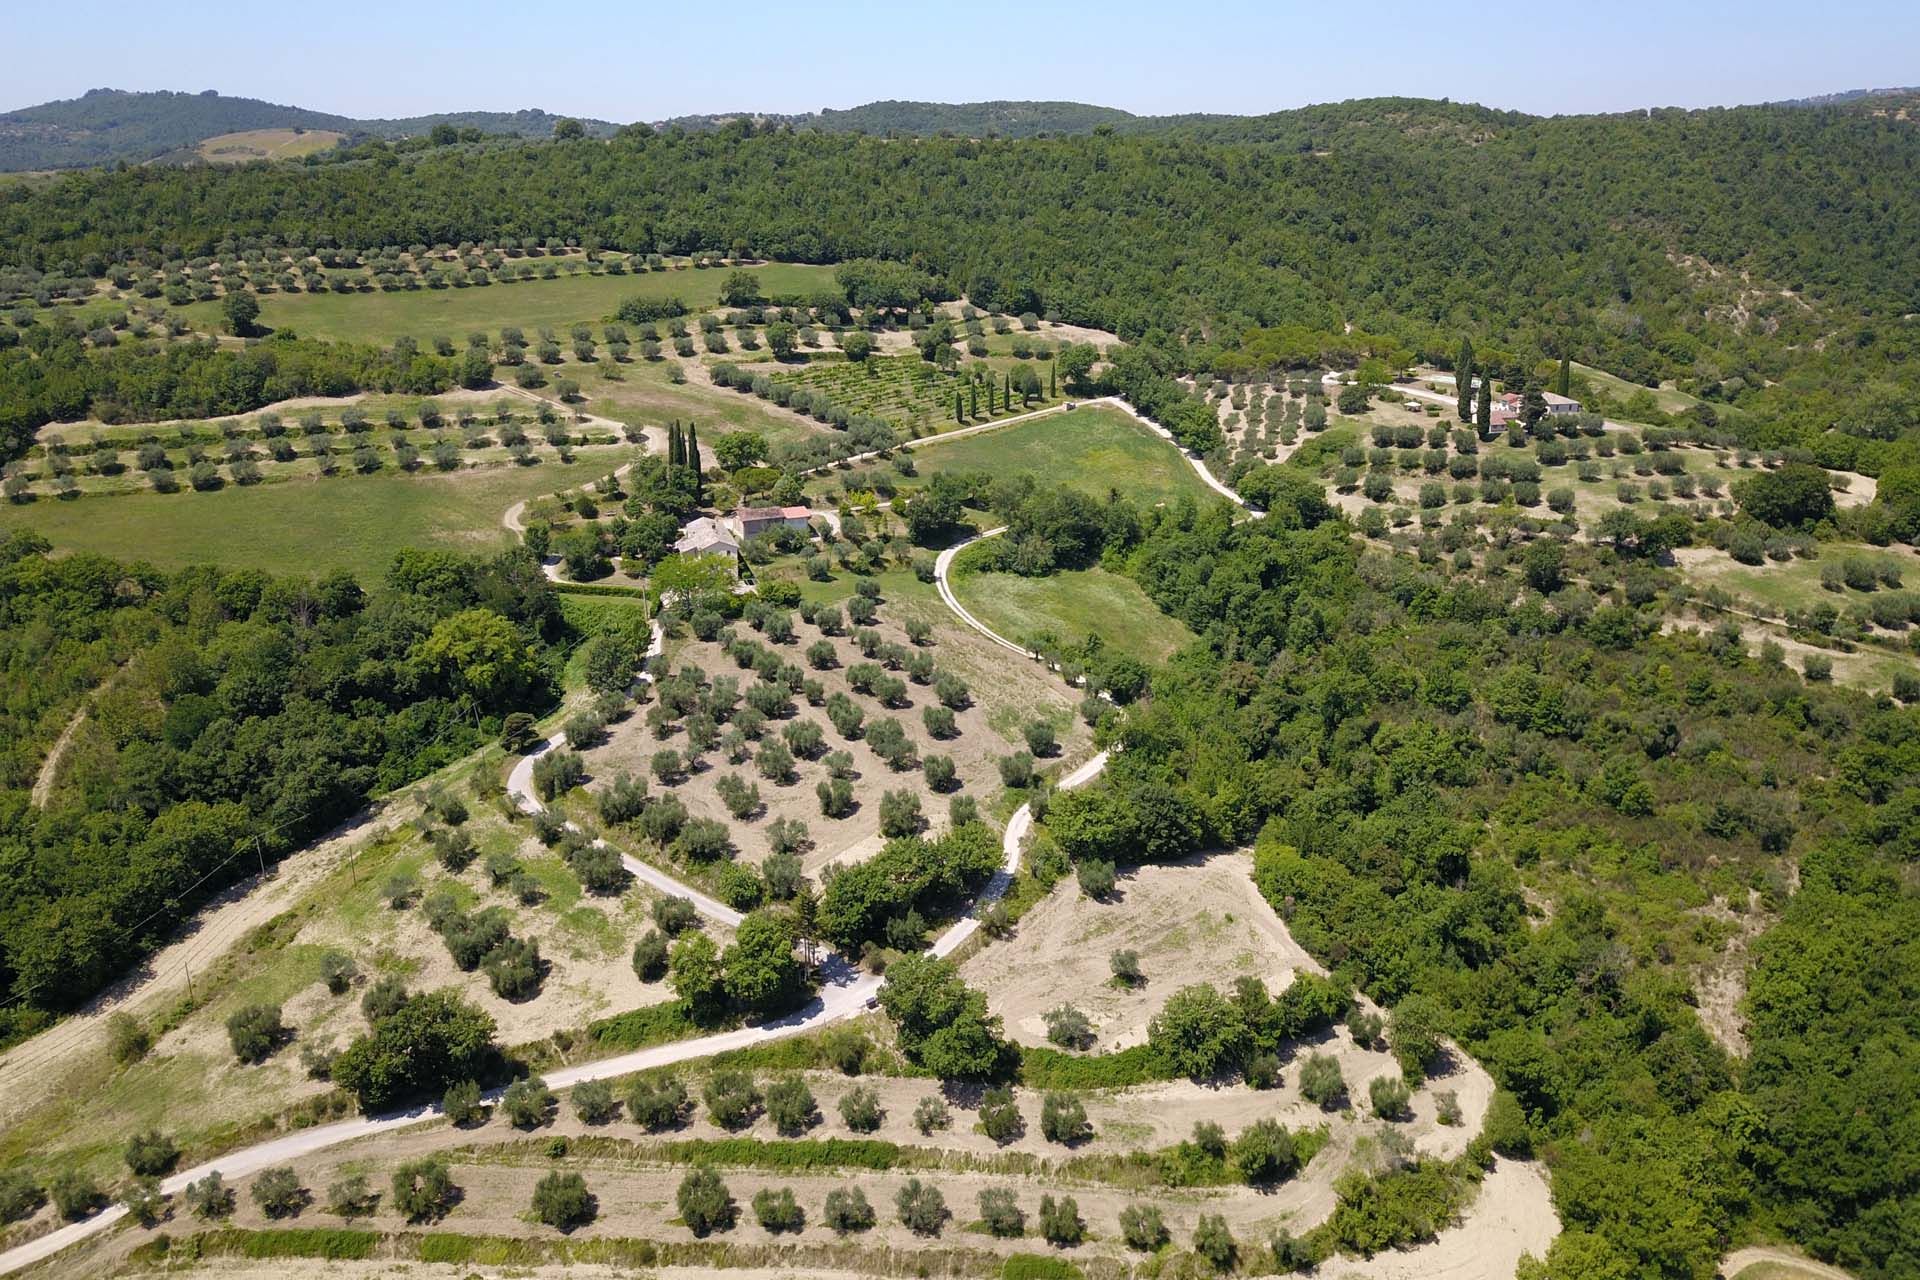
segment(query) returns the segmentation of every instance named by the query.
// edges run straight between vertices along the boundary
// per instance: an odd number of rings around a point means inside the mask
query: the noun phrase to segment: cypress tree
[[[1009,411],[1011,410],[1011,382],[1010,371],[1004,377],[1004,383],[1002,389],[1002,406]]]
[[[693,422],[691,420],[687,426],[685,445],[685,457],[687,465],[691,467],[694,477],[694,497],[697,505],[704,505],[705,500],[704,485],[698,443]]]
[[[956,389],[953,398],[953,409],[955,420],[957,424],[965,422],[961,392]]]
[[[1556,384],[1556,393],[1562,396],[1570,396],[1570,356],[1563,354],[1560,361]]]
[[[1057,396],[1057,358],[1056,362],[1050,363],[1049,384],[1048,394],[1049,398],[1053,398]]]
[[[669,427],[668,458],[669,468],[678,467],[681,463],[683,458],[681,437],[677,420],[672,420]]]
[[[1457,416],[1462,423],[1472,421],[1472,380],[1474,372],[1474,353],[1470,338],[1463,338],[1456,361],[1455,373],[1457,389]]]
[[[1491,397],[1491,377],[1484,373],[1479,382],[1475,421],[1480,434],[1484,436],[1490,431]]]
[[[970,416],[978,419],[979,413],[978,398],[979,384],[975,379],[970,385],[969,397],[970,409]]]

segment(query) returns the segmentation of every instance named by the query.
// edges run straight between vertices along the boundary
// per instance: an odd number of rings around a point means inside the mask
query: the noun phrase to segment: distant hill
[[[559,117],[538,109],[513,112],[455,112],[400,119],[360,119],[216,93],[147,92],[95,89],[82,96],[0,114],[0,171],[76,168],[122,161],[138,163],[165,157],[171,160],[190,158],[203,141],[225,135],[272,129],[299,129],[337,133],[350,137],[407,137],[425,133],[441,122],[490,134],[524,137],[548,137]],[[608,136],[618,127],[607,121],[582,121],[593,135]]]
[[[1920,95],[1920,86],[1890,88],[1856,89],[1803,98],[1784,100],[1768,105],[1795,107],[1839,106],[1852,104],[1865,99],[1891,97],[1907,97]]]

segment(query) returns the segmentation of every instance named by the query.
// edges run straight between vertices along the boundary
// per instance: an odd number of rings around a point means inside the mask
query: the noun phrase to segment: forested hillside
[[[1662,637],[1640,600],[1665,584],[1654,565],[1587,550],[1566,571],[1628,587],[1596,598],[1574,586],[1545,597],[1512,569],[1460,576],[1361,549],[1310,486],[1290,490],[1265,521],[1233,523],[1219,508],[1097,513],[1064,527],[1058,501],[997,508],[995,516],[1059,545],[1088,542],[1207,642],[1177,657],[1115,733],[1119,750],[1100,785],[1052,800],[1045,830],[1074,862],[1157,861],[1215,845],[1255,844],[1257,881],[1303,945],[1394,1012],[1398,1033],[1417,1026],[1453,1036],[1510,1092],[1517,1125],[1495,1139],[1507,1153],[1545,1156],[1564,1230],[1535,1280],[1634,1276],[1705,1280],[1742,1230],[1774,1228],[1867,1277],[1920,1273],[1920,1143],[1911,1108],[1920,1091],[1920,906],[1907,883],[1920,785],[1920,712],[1808,682],[1726,637]],[[1731,921],[1760,908],[1784,912],[1760,943],[1751,988],[1750,1058],[1741,1063],[1703,1029],[1687,967],[1714,952]]]
[[[442,554],[404,552],[372,595],[345,573],[315,581],[277,580],[257,572],[184,571],[173,575],[84,555],[52,558],[43,539],[20,533],[0,544],[0,722],[8,747],[0,771],[0,1041],[9,1042],[91,996],[219,889],[323,833],[363,803],[491,741],[510,711],[543,708],[555,695],[563,623],[553,593],[529,555],[468,562]],[[46,809],[28,803],[36,766],[84,691],[101,685]]]
[[[80,97],[0,113],[0,172],[84,167],[122,161],[137,163],[193,146],[206,139],[228,133],[267,128],[298,128],[395,138],[424,135],[440,123],[493,135],[548,137],[559,117],[535,109],[511,113],[473,111],[394,119],[361,119],[212,92],[133,92],[97,88]],[[587,121],[588,132],[606,135],[615,127],[603,121]]]
[[[1297,324],[1336,333],[1347,323],[1427,357],[1446,360],[1464,332],[1495,348],[1572,357],[1641,382],[1673,377],[1793,439],[1836,426],[1887,438],[1912,425],[1920,398],[1912,313],[1920,309],[1920,129],[1854,109],[1759,109],[1509,122],[1472,108],[1424,107],[1447,127],[1394,127],[1405,103],[1325,109],[1307,131],[1342,139],[1330,151],[1302,154],[1291,144],[1203,144],[1172,136],[901,142],[778,131],[755,137],[746,125],[695,135],[631,130],[616,140],[425,149],[396,156],[376,142],[309,166],[212,171],[102,173],[0,194],[0,259],[40,269],[209,252],[219,245],[273,237],[294,244],[375,247],[528,235],[597,238],[610,246],[677,252],[745,247],[787,260],[836,261],[862,256],[911,260],[940,274],[979,305],[1111,328],[1130,340],[1161,332],[1203,344],[1178,360],[1203,366],[1253,325]]]

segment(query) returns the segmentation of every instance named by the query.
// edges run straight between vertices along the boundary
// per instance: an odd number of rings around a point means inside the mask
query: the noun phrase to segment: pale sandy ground
[[[1885,663],[1901,661],[1875,650],[1863,649],[1850,654],[1818,647],[1796,639],[1772,624],[1750,620],[1741,620],[1750,653],[1756,654],[1765,642],[1772,641],[1780,646],[1789,665],[1798,670],[1808,656],[1821,656],[1831,660],[1834,683],[1867,688],[1885,688],[1887,683],[1878,676]],[[1718,624],[1695,618],[1669,618],[1662,619],[1661,630],[1669,634],[1686,631],[1709,635]]]
[[[1243,853],[1219,853],[1165,865],[1140,867],[1124,875],[1111,903],[1087,899],[1069,879],[1021,920],[1013,945],[988,948],[966,962],[965,977],[988,992],[993,1011],[1003,1016],[1010,1035],[1026,1044],[1046,1044],[1044,1013],[1064,1002],[1076,1006],[1093,1021],[1101,1052],[1145,1042],[1148,1022],[1180,987],[1207,981],[1224,988],[1242,974],[1258,975],[1273,991],[1284,988],[1299,967],[1318,968],[1296,944],[1252,883],[1250,857]],[[1110,985],[1110,955],[1123,948],[1137,951],[1148,982],[1131,989]]]
[[[1851,1273],[1813,1259],[1794,1248],[1775,1246],[1752,1246],[1733,1251],[1719,1264],[1719,1275],[1735,1280],[1750,1269],[1765,1268],[1772,1272],[1772,1280],[1804,1277],[1808,1280],[1853,1280]]]
[[[1704,1028],[1731,1054],[1743,1058],[1748,1052],[1744,1020],[1738,1008],[1746,993],[1746,978],[1751,942],[1774,921],[1761,909],[1759,892],[1749,890],[1745,913],[1732,912],[1725,899],[1716,897],[1712,903],[1689,913],[1733,926],[1735,931],[1713,962],[1698,967],[1694,974],[1697,1011]]]

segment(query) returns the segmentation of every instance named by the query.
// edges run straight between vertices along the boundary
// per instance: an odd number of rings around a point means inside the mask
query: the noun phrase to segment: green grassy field
[[[410,335],[425,343],[436,335],[462,342],[466,333],[514,325],[530,332],[542,325],[557,328],[577,322],[600,323],[627,297],[681,297],[691,308],[713,307],[728,269],[688,269],[632,275],[581,275],[472,288],[347,294],[323,293],[268,294],[261,297],[261,324],[275,328],[290,328],[301,336],[384,343]],[[760,280],[763,292],[770,295],[831,287],[833,267],[775,263],[749,268]],[[211,300],[181,309],[195,328],[215,332],[221,327],[221,302]]]
[[[1658,408],[1667,413],[1681,412],[1699,403],[1698,399],[1669,385],[1656,388],[1647,388],[1602,370],[1576,363],[1572,367],[1575,373],[1585,378],[1597,389],[1622,402],[1638,392],[1644,391],[1651,395]]]
[[[962,604],[985,624],[1017,643],[1047,633],[1071,645],[1090,634],[1098,634],[1108,647],[1148,662],[1159,663],[1197,638],[1183,623],[1162,613],[1132,579],[1096,568],[1079,571],[1065,571],[1037,578],[1012,574],[959,571],[951,585]]]
[[[167,568],[203,562],[234,568],[256,567],[275,573],[316,575],[345,567],[369,581],[379,578],[397,548],[412,546],[483,552],[510,544],[499,520],[513,502],[590,481],[605,467],[545,462],[537,466],[488,468],[453,474],[353,476],[197,493],[49,500],[0,508],[0,530],[36,528],[61,550],[91,551],[129,561],[145,560]]]
[[[1198,477],[1176,448],[1121,411],[1103,406],[1090,406],[1067,413],[1057,413],[998,430],[950,440],[928,440],[911,453],[917,476],[899,477],[890,463],[871,464],[817,478],[811,489],[824,495],[846,486],[859,487],[863,477],[885,470],[903,491],[918,487],[939,471],[983,472],[995,478],[1031,473],[1047,484],[1064,484],[1100,498],[1114,491],[1142,505],[1168,504],[1189,496],[1200,502],[1221,500]]]

